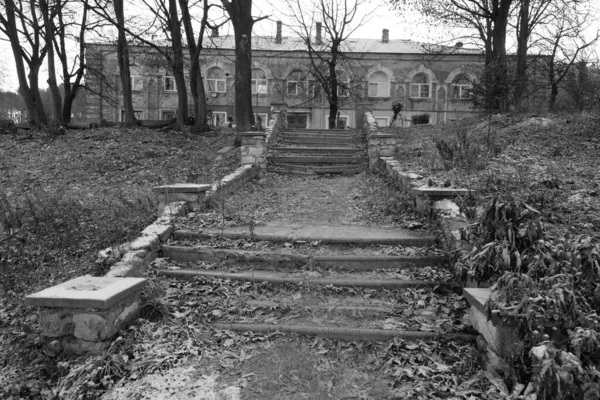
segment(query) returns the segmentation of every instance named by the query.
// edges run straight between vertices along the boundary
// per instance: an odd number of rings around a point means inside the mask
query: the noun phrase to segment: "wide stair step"
[[[269,150],[279,153],[289,153],[307,155],[331,155],[338,156],[361,155],[363,152],[363,150],[358,148],[338,147],[303,147],[281,146],[273,147]]]
[[[302,268],[308,266],[327,268],[332,267],[345,270],[362,271],[385,269],[401,270],[411,268],[441,265],[445,262],[445,257],[436,255],[410,256],[380,255],[363,252],[359,254],[306,254],[276,251],[257,251],[233,249],[218,249],[200,246],[181,246],[165,245],[162,249],[162,255],[173,261],[186,263],[209,262],[216,263],[223,266],[234,266],[242,264],[248,267],[270,270],[282,271]]]
[[[361,164],[367,162],[367,159],[363,157],[341,156],[322,155],[320,156],[310,156],[306,155],[304,156],[269,156],[267,161],[276,163],[297,164]]]

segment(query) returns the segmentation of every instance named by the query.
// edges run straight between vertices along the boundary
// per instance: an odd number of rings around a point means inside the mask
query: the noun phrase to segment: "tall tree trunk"
[[[129,58],[128,44],[125,32],[125,23],[123,5],[123,0],[114,0],[115,16],[117,20],[118,39],[117,40],[117,55],[120,74],[120,79],[122,87],[124,115],[123,122],[127,125],[136,125],[137,123],[135,116],[132,99],[132,88]]]
[[[337,116],[339,107],[338,98],[338,83],[336,71],[336,64],[337,46],[334,45],[331,50],[332,54],[332,59],[329,63],[330,88],[331,88],[330,98],[329,105],[329,111],[328,126],[330,130],[336,128],[337,122]]]
[[[499,112],[506,112],[508,108],[508,97],[509,93],[508,80],[508,72],[506,52],[506,36],[508,24],[508,18],[510,11],[512,0],[494,0],[495,6],[492,15],[493,19],[492,40],[492,49],[495,77],[496,94],[498,98],[497,107]]]
[[[40,6],[44,22],[44,33],[47,51],[48,79],[47,81],[52,99],[53,119],[61,123],[63,122],[62,104],[63,100],[59,89],[56,77],[55,60],[55,55],[53,42],[55,33],[54,18],[54,10],[50,8],[47,0],[40,0]],[[54,5],[54,7],[63,7],[59,0]]]
[[[73,76],[70,74],[65,39],[65,26],[61,6],[57,11],[58,30],[57,34],[58,38],[57,53],[61,62],[64,85],[63,111],[63,122],[71,122],[72,105],[75,99],[82,80],[85,69],[84,63],[85,57],[85,34],[87,21],[88,7],[88,0],[83,0],[82,3],[83,8],[82,13],[78,44],[79,48],[79,64],[78,68]],[[72,77],[76,78],[72,84],[71,80]]]
[[[252,1],[248,0],[233,0],[231,1],[221,0],[232,21],[234,29],[235,39],[235,99],[236,121],[238,132],[244,131],[248,131],[254,123],[251,88],[251,72],[252,68],[251,55],[251,41],[253,24],[255,22],[252,16]]]
[[[515,92],[514,94],[515,106],[518,107],[525,92],[527,80],[526,72],[527,66],[527,54],[530,31],[529,20],[530,4],[530,0],[521,0],[519,15],[519,24],[517,38],[517,51],[516,58],[515,81]]]
[[[173,76],[176,82],[178,98],[177,121],[177,125],[182,126],[188,122],[188,105],[187,92],[184,75],[184,65],[183,48],[180,22],[177,7],[177,0],[169,0],[169,12],[170,20],[169,25],[171,36],[171,42],[173,54],[173,59],[172,66]]]
[[[47,124],[47,118],[39,92],[38,84],[35,81],[38,77],[39,63],[40,65],[44,57],[39,55],[39,47],[33,48],[30,61],[27,63],[30,70],[30,82],[35,82],[31,87],[27,80],[25,64],[23,59],[24,51],[19,41],[19,32],[16,22],[16,14],[17,12],[14,0],[5,0],[6,16],[0,16],[0,20],[8,34],[16,66],[17,76],[19,83],[19,93],[21,94],[29,115],[29,121],[32,126],[37,127]]]

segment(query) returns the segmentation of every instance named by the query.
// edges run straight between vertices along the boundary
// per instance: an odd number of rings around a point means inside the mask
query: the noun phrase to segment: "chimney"
[[[218,28],[212,28],[211,34],[212,35],[210,36],[214,38],[219,37],[219,33]]]
[[[277,28],[275,42],[277,44],[281,44],[282,42],[282,21],[277,21]]]
[[[389,30],[387,29],[383,29],[382,34],[382,43],[388,43],[389,41]]]
[[[317,22],[316,25],[316,44],[321,44],[322,42],[322,24],[321,22]]]

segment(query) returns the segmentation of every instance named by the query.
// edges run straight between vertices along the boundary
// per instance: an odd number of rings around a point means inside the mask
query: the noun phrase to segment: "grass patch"
[[[61,374],[60,360],[49,357],[43,351],[41,338],[36,335],[37,316],[34,308],[24,307],[23,298],[28,294],[84,274],[104,274],[107,266],[95,261],[99,250],[131,240],[156,218],[156,202],[151,192],[152,186],[178,182],[209,183],[233,171],[239,164],[239,151],[234,149],[220,155],[218,151],[233,144],[234,132],[225,130],[218,135],[197,136],[176,132],[160,132],[142,128],[129,129],[103,128],[83,131],[69,131],[64,135],[57,136],[47,132],[36,132],[27,137],[2,135],[0,141],[0,398],[40,398],[42,391],[53,385]],[[162,311],[155,304],[149,313]]]

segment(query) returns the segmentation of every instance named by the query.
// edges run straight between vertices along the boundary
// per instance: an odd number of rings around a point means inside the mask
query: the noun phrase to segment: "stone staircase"
[[[356,226],[285,226],[268,224],[263,226],[241,226],[222,229],[176,230],[170,243],[162,247],[162,255],[168,262],[155,271],[159,276],[195,280],[215,294],[206,298],[208,310],[215,309],[214,329],[260,333],[285,332],[352,340],[385,340],[400,338],[407,340],[430,340],[444,337],[449,340],[474,341],[475,337],[453,328],[448,314],[439,314],[457,301],[457,297],[448,286],[446,278],[441,279],[431,271],[442,269],[446,259],[436,250],[434,237],[403,230]],[[387,255],[385,249],[397,249],[395,254]],[[460,321],[463,316],[455,314],[454,319]],[[397,252],[407,251],[408,256]]]
[[[367,164],[366,149],[358,143],[357,136],[353,135],[353,131],[338,129],[325,130],[312,129],[308,130],[286,130],[278,139],[277,145],[270,148],[267,159],[269,171],[290,174],[355,174],[365,169]]]

